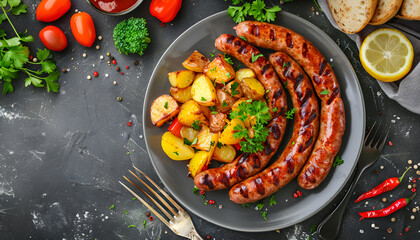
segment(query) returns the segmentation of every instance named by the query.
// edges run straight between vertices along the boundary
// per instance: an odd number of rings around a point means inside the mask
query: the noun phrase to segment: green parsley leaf
[[[198,131],[200,131],[201,127],[199,126],[200,122],[200,120],[196,121],[195,120],[191,126],[192,128]]]
[[[277,204],[275,200],[275,196],[273,194],[270,199],[270,204],[269,202],[270,206],[275,205]]]
[[[328,95],[329,91],[327,89],[322,91],[319,93],[322,95]]]
[[[132,197],[132,200],[136,200],[135,196],[133,199]]]
[[[193,192],[195,195],[199,195],[199,191],[198,193],[199,189],[195,186],[194,185]]]
[[[212,111],[216,111],[216,110],[215,106],[209,106],[209,109]]]
[[[212,72],[210,73],[217,72],[217,68],[215,67],[213,68],[212,68],[208,71]]]
[[[226,84],[226,82],[225,81],[221,81],[224,87]]]
[[[233,62],[230,56],[226,54],[223,55],[226,62],[232,65],[233,65]]]
[[[264,220],[267,221],[266,214],[267,216],[267,211],[263,211],[261,214]]]
[[[240,37],[243,41],[247,41],[248,40],[244,37],[242,36]]]
[[[308,240],[310,240],[312,236],[316,231],[317,227],[317,225],[312,225],[310,229],[309,235],[307,239]]]
[[[293,140],[292,145],[295,145],[295,142]]]
[[[222,107],[227,107],[228,105],[223,99]]]
[[[266,4],[263,0],[256,0],[254,1],[253,1],[250,9],[248,14],[254,17],[255,20],[265,22],[263,21],[271,22],[269,21],[274,21],[276,17],[275,13],[281,11],[281,8],[277,5],[271,8],[267,9],[265,8]]]
[[[203,101],[207,101],[206,98],[202,97],[201,98],[200,100]]]
[[[56,65],[54,61],[49,59],[49,60],[42,61],[41,64],[42,68],[45,72],[49,74],[50,73],[51,73],[56,69]]]
[[[138,226],[134,225],[129,225],[128,228],[136,228]]]
[[[211,114],[218,114],[218,112],[216,111],[211,111]]]
[[[222,149],[220,148],[224,145],[220,142],[217,142],[216,147],[220,149]]]
[[[226,72],[226,76],[229,78],[231,78],[231,74],[228,72]]]
[[[296,108],[292,108],[294,109],[290,109],[290,110],[286,112],[286,118],[289,119],[293,119],[294,118],[294,114],[296,110]]]
[[[180,154],[177,152],[172,152],[178,156]]]
[[[287,83],[289,83],[287,81],[283,83],[285,89],[287,87]]]
[[[341,157],[337,155],[335,158],[333,165],[334,168],[339,165],[343,164],[344,162],[344,160],[340,158]]]
[[[249,3],[245,3],[244,5],[240,6],[229,6],[228,10],[227,11],[228,15],[233,18],[234,22],[239,23],[244,21],[246,16],[248,16],[248,11],[250,10],[251,4]]]
[[[143,223],[143,227],[145,230],[146,226],[146,220],[144,220]]]
[[[209,146],[214,146],[215,145],[215,141],[211,141],[211,145]]]
[[[164,107],[166,110],[168,107],[168,102],[165,102]]]
[[[260,57],[263,57],[263,53],[262,55],[261,53],[255,56],[254,57],[254,53],[252,53],[251,57],[251,61],[252,63],[256,61],[258,61],[256,60]]]
[[[38,49],[38,51],[36,55],[37,55],[38,60],[42,61],[46,60],[49,56],[50,54],[50,50],[48,49],[43,49],[45,50]]]
[[[116,207],[115,206],[114,204],[110,206],[109,209],[112,210]]]
[[[264,207],[264,203],[262,202],[258,204],[257,205],[256,207],[260,210]]]
[[[17,46],[16,46],[8,48],[8,49],[3,56],[3,61],[10,62],[12,63],[15,68],[22,68],[25,62],[26,63],[29,59],[29,48],[25,46],[19,45]]]
[[[275,106],[272,110],[273,112],[277,112],[278,108],[276,107]]]
[[[11,12],[13,15],[17,15],[16,16],[27,12],[27,5],[23,3],[20,3],[19,5],[12,7]],[[10,4],[10,1],[9,2]]]
[[[237,82],[233,82],[233,83],[230,88],[231,92],[231,96],[233,96],[239,94],[239,92],[237,90],[238,86],[239,88],[239,83]]]
[[[195,138],[194,138],[191,144],[193,145],[197,143],[198,139],[197,137]]]
[[[190,146],[192,145],[192,141],[191,143],[187,138],[184,138],[184,144]]]
[[[286,62],[283,62],[283,67],[282,65],[283,69],[286,65]]]
[[[32,84],[33,86],[38,87],[43,87],[44,85],[42,83],[42,79],[41,79],[34,77],[31,76],[25,79],[25,87],[26,87]]]
[[[249,207],[249,204],[242,204],[243,207],[246,208],[244,207]]]
[[[124,211],[127,216],[128,214],[128,212],[126,211]]]
[[[246,102],[250,103],[254,100],[251,99],[247,99],[249,100],[246,100]]]
[[[213,52],[211,52],[210,55],[212,57],[214,57],[215,56]]]

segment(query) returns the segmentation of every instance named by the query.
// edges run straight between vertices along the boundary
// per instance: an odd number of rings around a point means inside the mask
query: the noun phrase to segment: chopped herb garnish
[[[268,94],[270,91],[270,89],[267,89],[265,92],[265,94]]]
[[[143,222],[143,226],[145,229],[146,225],[146,220],[144,220]]]
[[[261,214],[265,221],[267,221],[266,214],[267,216],[267,211],[263,211]]]
[[[273,194],[270,199],[270,204],[269,202],[270,206],[275,205],[277,204],[275,200],[275,196]]]
[[[245,37],[241,36],[240,38],[245,41],[247,41],[247,39]]]
[[[294,109],[290,109],[290,110],[286,112],[286,118],[289,119],[293,119],[294,118],[294,114],[296,110],[296,108],[292,108]]]
[[[199,138],[194,138],[191,144],[193,145],[197,143],[198,139]]]
[[[239,84],[238,82],[234,82],[231,86],[230,88],[231,92],[231,96],[233,96],[239,94],[239,93],[236,89],[238,88]]]
[[[132,197],[132,200],[136,200],[135,196],[133,199]]]
[[[249,204],[242,204],[243,207],[246,208],[244,207],[249,207]]]
[[[333,166],[334,168],[339,165],[343,164],[344,160],[340,158],[341,157],[337,155],[334,161]]]
[[[225,54],[223,55],[226,62],[232,65],[233,65],[233,62],[230,56]]]
[[[184,138],[184,144],[189,146],[193,145],[191,144],[193,143],[186,138]]]
[[[200,122],[200,120],[197,121],[194,121],[192,125],[191,126],[192,128],[198,131],[202,128],[199,126]]]
[[[231,78],[231,74],[228,72],[226,72],[226,76],[229,78]]]
[[[127,216],[128,214],[128,212],[126,211],[124,211]]]
[[[177,152],[172,152],[178,156],[180,154]]]
[[[216,110],[215,106],[209,106],[209,109],[212,111],[216,111]]]
[[[136,228],[138,226],[134,225],[129,225],[128,228]]]
[[[256,207],[260,210],[264,207],[264,203],[262,202],[258,204],[257,205]]]
[[[222,107],[224,107],[228,106],[228,105],[223,99]]]
[[[201,101],[207,101],[206,98],[202,97],[201,96]]]
[[[226,84],[226,82],[225,81],[221,81],[224,87]]]
[[[283,67],[282,65],[283,69],[286,65],[286,62],[283,62]]]
[[[168,109],[168,102],[165,102],[164,107],[166,109]]]
[[[293,140],[292,145],[295,145],[295,142]]]
[[[195,195],[199,195],[199,191],[198,193],[199,189],[195,186],[194,185],[193,192]]]
[[[332,69],[333,65],[334,64],[329,64]]]
[[[219,148],[220,149],[223,145],[221,142],[219,142],[216,144],[217,148]]]
[[[210,146],[214,146],[215,145],[215,141],[211,141],[211,142]]]
[[[116,207],[115,206],[114,204],[110,206],[109,209],[112,210]]]
[[[312,225],[310,229],[309,235],[307,239],[308,240],[310,240],[312,236],[316,231],[317,227],[317,225]]]
[[[322,91],[319,93],[322,95],[328,95],[329,91],[327,89]]]
[[[283,83],[285,89],[287,87],[287,83],[289,83],[287,81]]]
[[[276,107],[275,106],[272,110],[274,111],[272,112],[277,112],[278,108]]]
[[[212,57],[214,57],[215,56],[213,52],[211,52],[210,55]]]
[[[260,57],[263,57],[263,54],[259,54],[255,56],[254,57],[254,53],[252,53],[251,60],[252,63],[256,61],[258,61],[256,60]]]
[[[210,70],[211,73],[216,72],[217,72],[217,68],[215,67],[211,69]]]
[[[218,112],[216,111],[211,111],[211,114],[218,114]]]
[[[251,103],[252,101],[252,99],[248,99],[247,101],[246,99],[246,102]]]

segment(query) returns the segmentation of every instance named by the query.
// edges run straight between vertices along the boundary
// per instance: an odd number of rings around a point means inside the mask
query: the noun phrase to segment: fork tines
[[[184,215],[185,211],[161,188],[151,179],[143,172],[139,169],[137,167],[133,166],[138,172],[142,175],[168,200],[178,211],[176,211],[154,190],[144,181],[137,175],[133,172],[129,170],[130,173],[153,193],[153,194],[170,212],[174,215],[172,215],[157,201],[151,195],[146,192],[135,183],[131,180],[125,176],[122,176],[133,185],[151,200],[169,220],[170,222],[174,222],[174,218],[177,218],[180,214]],[[170,228],[170,223],[158,212],[152,207],[142,198],[132,190],[120,181],[118,182],[148,208],[154,214],[163,222]]]
[[[380,122],[376,128],[374,127],[376,126],[376,122],[374,122],[374,123],[366,136],[364,140],[364,144],[365,146],[377,149],[381,152],[386,142],[390,129],[391,128],[386,126],[383,128],[387,129],[388,127],[388,130],[381,131],[377,137],[377,133],[378,133],[381,127],[381,123]],[[371,136],[372,131],[373,132],[374,128],[375,130],[373,136]],[[367,140],[370,139],[370,141]]]

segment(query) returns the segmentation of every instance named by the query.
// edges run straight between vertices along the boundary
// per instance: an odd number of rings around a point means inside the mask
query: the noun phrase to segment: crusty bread
[[[420,20],[420,0],[404,0],[401,7],[399,12],[397,15],[397,17],[404,19],[411,20]]]
[[[374,15],[370,21],[369,24],[374,25],[378,25],[382,24],[386,22],[396,15],[402,4],[403,0],[378,0],[378,2]]]
[[[378,0],[328,0],[328,4],[331,12],[337,24],[342,31],[348,33],[356,33],[363,29],[369,22],[373,16],[375,11]]]

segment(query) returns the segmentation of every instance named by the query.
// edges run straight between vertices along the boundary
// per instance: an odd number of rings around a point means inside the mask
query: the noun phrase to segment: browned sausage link
[[[254,202],[264,198],[274,193],[291,181],[300,171],[311,153],[315,140],[319,130],[319,109],[318,102],[311,83],[308,77],[298,64],[285,53],[278,52],[271,55],[269,59],[279,76],[281,80],[287,84],[286,86],[291,96],[294,108],[296,109],[293,133],[292,137],[282,154],[272,165],[260,173],[241,182],[232,187],[229,193],[231,201],[240,204]]]
[[[225,34],[216,39],[215,45],[218,49],[238,59],[249,68],[253,70],[265,88],[271,90],[267,93],[268,105],[273,117],[267,127],[270,132],[264,145],[265,149],[256,153],[249,154],[247,153],[243,154],[232,162],[221,167],[206,170],[197,175],[194,180],[196,187],[204,191],[226,189],[243,180],[261,171],[267,164],[278,148],[282,139],[286,125],[285,113],[287,109],[286,97],[282,86],[272,66],[265,57],[260,57],[253,63],[252,56],[256,56],[260,54],[259,50],[239,38],[229,34]],[[273,113],[273,108],[277,108],[277,112]]]
[[[310,157],[299,175],[298,180],[299,185],[306,189],[312,189],[318,186],[327,175],[340,148],[345,128],[345,112],[337,79],[331,67],[317,48],[309,41],[302,36],[286,28],[272,24],[246,21],[239,24],[235,27],[237,35],[244,37],[251,43],[257,46],[287,53],[300,64],[311,79],[315,90],[318,96],[321,100],[321,113],[320,117],[321,125],[320,132],[313,151]]]

